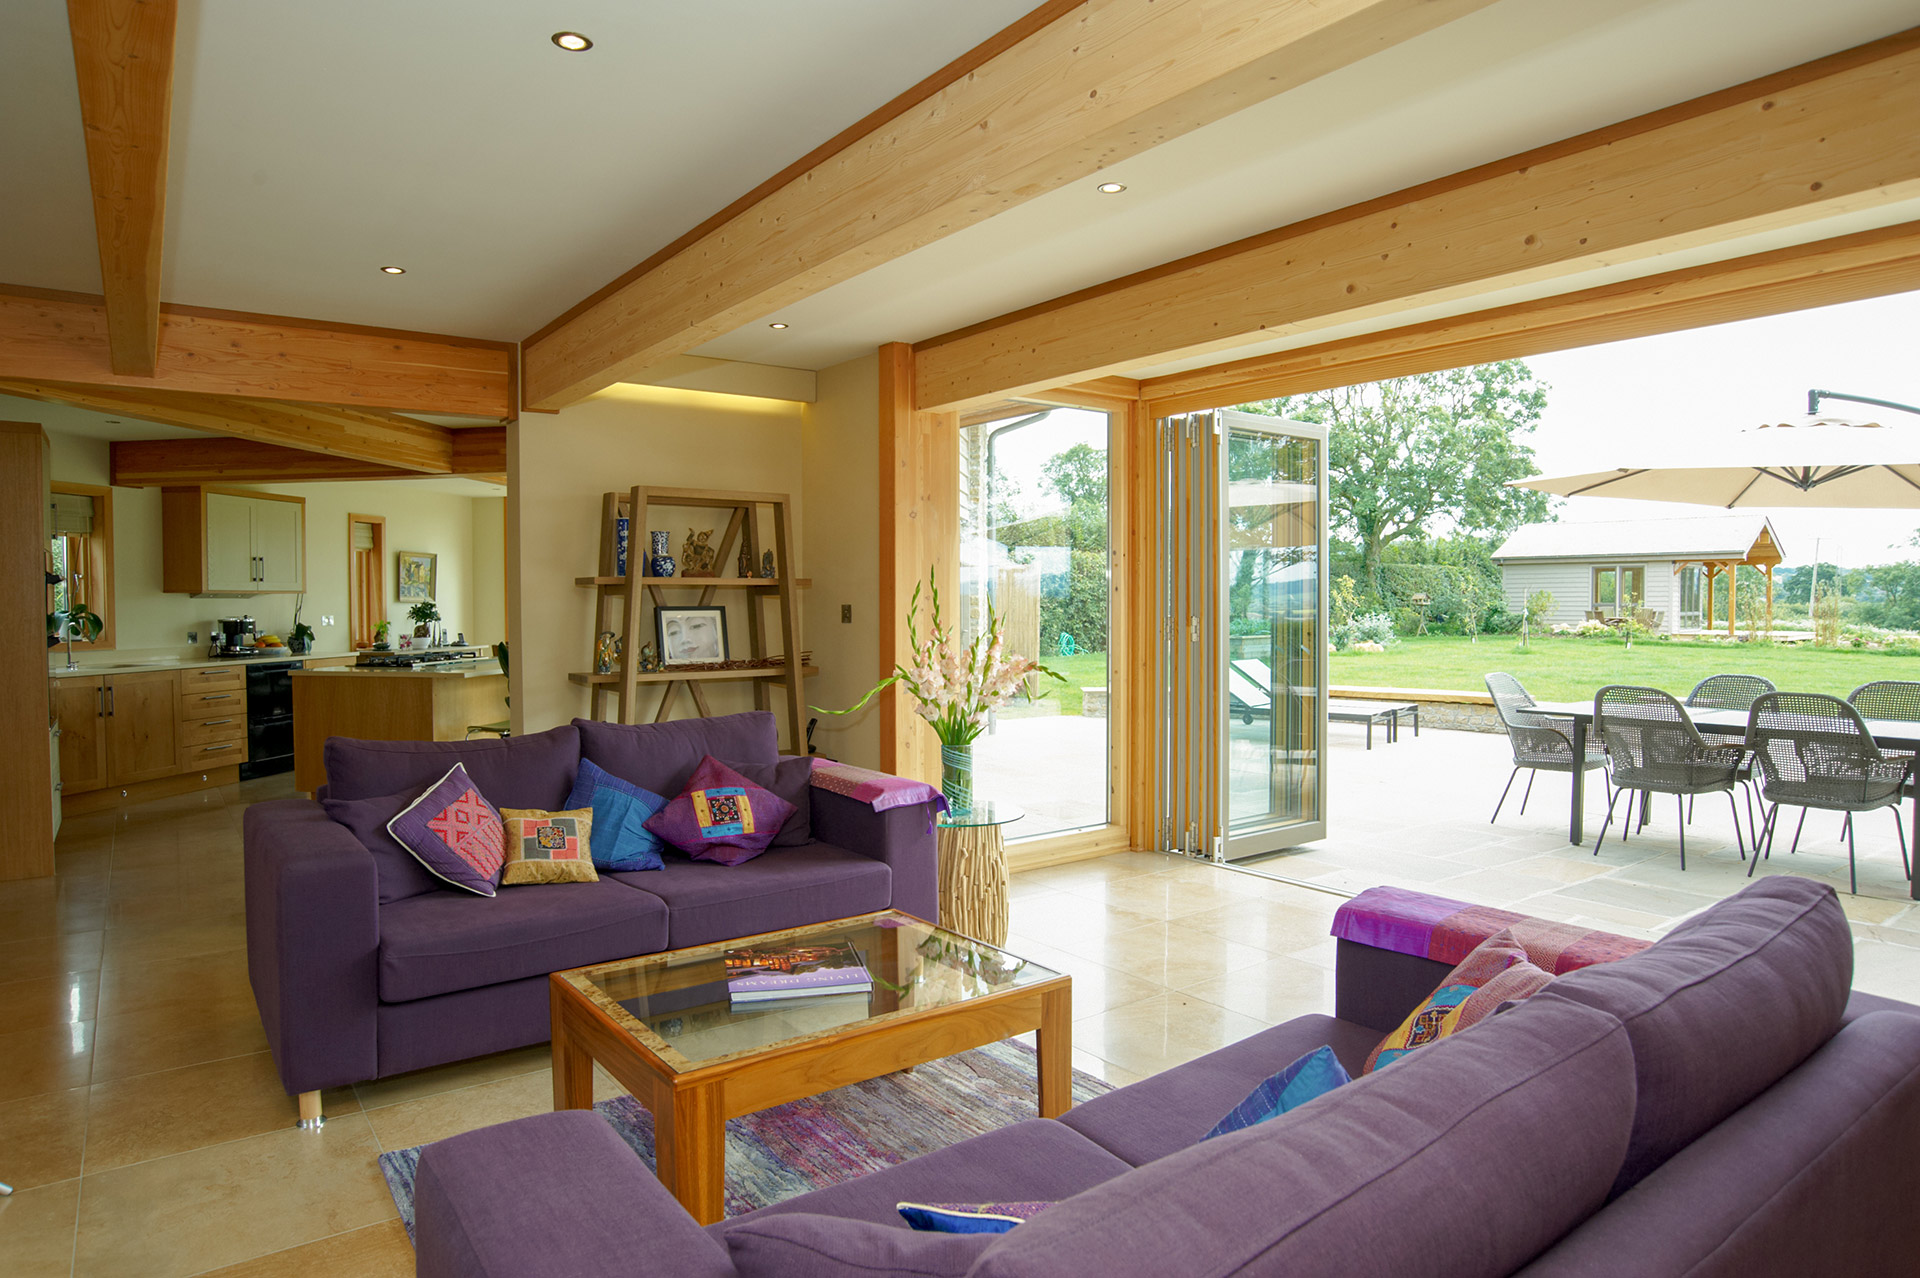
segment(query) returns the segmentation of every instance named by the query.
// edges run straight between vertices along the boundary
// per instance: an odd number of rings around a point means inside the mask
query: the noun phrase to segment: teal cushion
[[[582,759],[566,810],[590,807],[594,813],[590,852],[595,869],[610,871],[640,871],[664,869],[661,839],[645,827],[645,821],[666,807],[665,798],[611,774],[590,761]]]
[[[1202,1139],[1206,1140],[1264,1122],[1352,1081],[1330,1046],[1323,1046],[1304,1055],[1259,1084]]]

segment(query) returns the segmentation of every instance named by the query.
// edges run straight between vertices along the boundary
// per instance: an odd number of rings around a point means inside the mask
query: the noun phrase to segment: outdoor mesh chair
[[[1762,775],[1762,800],[1771,805],[1749,877],[1763,854],[1769,855],[1782,804],[1802,808],[1801,825],[1796,828],[1795,847],[1808,808],[1848,813],[1845,835],[1848,843],[1850,892],[1858,894],[1852,815],[1885,807],[1893,811],[1905,875],[1912,877],[1898,804],[1912,773],[1913,758],[1893,759],[1879,749],[1854,706],[1838,698],[1821,694],[1775,692],[1757,698],[1750,709],[1747,741]]]
[[[1531,770],[1520,810],[1523,815],[1535,773],[1542,771],[1571,773],[1574,769],[1573,726],[1571,719],[1552,717],[1532,710],[1533,701],[1516,678],[1507,673],[1491,673],[1484,678],[1510,742],[1515,764],[1489,823],[1495,822],[1519,770]],[[1596,743],[1589,741],[1585,758],[1581,764],[1583,770],[1603,769],[1606,756]]]
[[[1710,746],[1697,730],[1679,701],[1663,690],[1647,687],[1615,685],[1601,688],[1595,697],[1595,730],[1605,747],[1614,794],[1593,855],[1599,855],[1619,794],[1641,793],[1643,816],[1652,793],[1674,794],[1679,825],[1681,869],[1686,869],[1685,826],[1687,799],[1699,794],[1726,792],[1741,857],[1745,860],[1745,844],[1733,791],[1747,752],[1743,746]],[[1632,801],[1630,796],[1626,822],[1632,823]]]
[[[1756,697],[1777,690],[1772,682],[1761,676],[1741,674],[1719,674],[1702,679],[1688,695],[1684,703],[1688,708],[1747,711]],[[1750,755],[1743,762],[1739,779],[1747,799],[1749,835],[1757,842],[1758,828],[1754,811],[1753,761]],[[1688,816],[1692,815],[1690,802]]]

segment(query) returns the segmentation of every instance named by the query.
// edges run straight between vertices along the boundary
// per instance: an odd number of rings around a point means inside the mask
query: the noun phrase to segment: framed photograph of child
[[[729,660],[726,609],[722,606],[666,606],[657,607],[655,614],[658,648],[666,667]]]

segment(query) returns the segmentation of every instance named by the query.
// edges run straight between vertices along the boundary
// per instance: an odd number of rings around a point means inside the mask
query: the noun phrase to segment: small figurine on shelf
[[[612,630],[600,632],[596,646],[595,674],[611,674],[614,668],[616,637]]]
[[[752,553],[748,547],[742,546],[738,556],[738,577],[745,579],[751,579],[755,577],[755,568]]]
[[[651,551],[646,570],[647,574],[656,577],[672,577],[676,570],[676,563],[669,551],[669,541],[670,533],[664,530],[651,530],[649,534]]]
[[[774,565],[774,553],[770,548],[763,552],[762,556],[760,578],[771,579],[775,576]]]
[[[663,669],[663,664],[656,655],[653,644],[649,643],[642,646],[638,663],[638,670],[642,673],[652,673]]]
[[[712,529],[696,532],[690,526],[688,536],[683,544],[681,554],[681,575],[685,577],[712,577],[716,575],[717,549],[709,544],[712,533]]]

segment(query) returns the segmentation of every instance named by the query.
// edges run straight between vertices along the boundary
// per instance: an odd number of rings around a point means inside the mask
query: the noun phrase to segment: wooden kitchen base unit
[[[376,670],[349,668],[294,671],[292,678],[295,767],[295,789],[309,795],[326,782],[323,744],[331,735],[369,740],[456,741],[464,739],[469,725],[496,722],[506,717],[507,680],[496,661],[488,660],[419,670]]]
[[[62,819],[191,792],[239,784],[238,763],[199,771],[89,791],[79,794],[62,795],[61,805]]]

